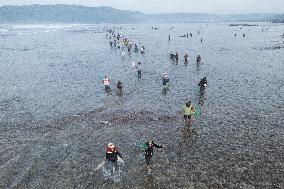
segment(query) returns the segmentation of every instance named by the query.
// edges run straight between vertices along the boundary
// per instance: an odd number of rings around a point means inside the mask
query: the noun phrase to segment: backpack
[[[141,146],[142,150],[145,151],[147,150],[148,146],[146,143],[143,143]]]

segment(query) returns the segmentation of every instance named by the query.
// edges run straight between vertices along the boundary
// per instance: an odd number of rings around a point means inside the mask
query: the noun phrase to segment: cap
[[[108,146],[110,148],[114,148],[115,147],[113,143],[109,143]]]

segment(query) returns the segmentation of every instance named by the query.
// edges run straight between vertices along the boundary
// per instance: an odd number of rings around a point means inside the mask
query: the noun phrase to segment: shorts
[[[152,156],[146,155],[145,154],[146,165],[150,165],[150,163]]]
[[[110,86],[109,85],[105,85],[105,89],[106,91],[110,91]]]
[[[191,119],[191,115],[184,115],[184,119]]]

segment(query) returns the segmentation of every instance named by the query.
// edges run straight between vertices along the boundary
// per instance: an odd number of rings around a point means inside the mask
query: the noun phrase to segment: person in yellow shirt
[[[191,114],[192,116],[195,112],[195,110],[191,103],[191,101],[188,101],[185,105],[183,109],[183,113],[185,122],[188,126],[189,125],[191,124]]]

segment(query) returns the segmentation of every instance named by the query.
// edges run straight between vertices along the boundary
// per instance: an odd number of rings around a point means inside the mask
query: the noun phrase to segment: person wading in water
[[[185,123],[189,126],[191,125],[191,117],[195,112],[195,110],[191,103],[191,101],[188,101],[185,105],[183,109],[183,115]]]
[[[147,172],[150,172],[151,171],[150,164],[153,154],[153,149],[154,147],[159,148],[164,148],[160,145],[159,145],[152,140],[149,141],[145,143],[144,143],[142,147],[143,147],[144,154],[145,156],[146,166],[145,168]]]

